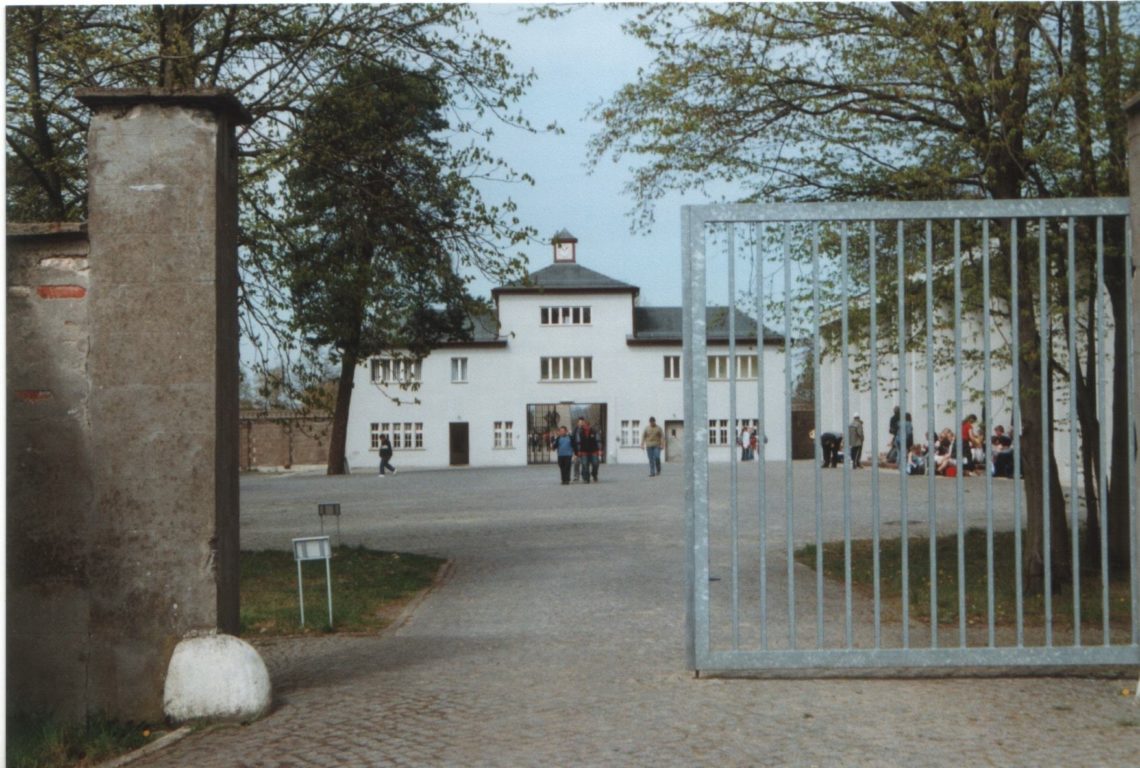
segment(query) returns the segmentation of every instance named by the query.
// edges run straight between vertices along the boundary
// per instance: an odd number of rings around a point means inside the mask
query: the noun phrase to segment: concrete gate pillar
[[[86,90],[76,94],[93,112],[89,134],[90,414],[93,503],[90,510],[90,646],[88,711],[102,711],[123,719],[160,720],[163,710],[163,680],[175,643],[194,631],[238,632],[238,390],[236,125],[249,122],[249,115],[229,93],[142,90]]]

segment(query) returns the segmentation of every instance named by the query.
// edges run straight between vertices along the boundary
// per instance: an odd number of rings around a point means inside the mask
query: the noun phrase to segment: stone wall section
[[[96,712],[124,721],[159,722],[163,716],[163,683],[174,646],[186,636],[217,631],[236,633],[239,625],[238,350],[237,295],[237,168],[235,126],[250,117],[226,92],[92,91],[76,94],[93,112],[88,140],[89,221],[84,225],[8,226],[8,711],[47,712],[71,721]]]
[[[22,225],[9,225],[7,240],[7,557],[8,691],[20,693],[19,708],[28,711],[57,710],[64,719],[81,718],[85,710],[90,604],[87,536],[93,492],[89,410],[88,354],[89,271],[86,229],[80,224]]]

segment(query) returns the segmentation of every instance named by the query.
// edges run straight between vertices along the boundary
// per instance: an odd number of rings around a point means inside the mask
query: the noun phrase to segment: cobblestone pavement
[[[405,472],[393,477],[247,476],[242,482],[243,548],[287,548],[291,537],[318,533],[317,502],[340,501],[343,542],[444,556],[454,561],[451,575],[421,603],[401,627],[381,635],[256,641],[270,668],[276,691],[273,711],[257,723],[204,729],[136,766],[746,766],[789,765],[1136,766],[1140,752],[1140,708],[1121,689],[1135,687],[1136,679],[755,680],[695,677],[685,670],[683,596],[683,489],[677,465],[666,465],[664,476],[651,480],[643,466],[603,466],[600,484],[559,486],[556,467]],[[802,498],[813,499],[811,471],[803,471],[805,485]],[[865,494],[869,478],[859,473],[856,492]]]

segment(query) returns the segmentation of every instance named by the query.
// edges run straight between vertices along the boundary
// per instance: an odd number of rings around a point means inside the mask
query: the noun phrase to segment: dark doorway
[[[792,411],[792,436],[791,459],[812,459],[815,455],[814,441],[810,435],[814,427],[814,411],[810,410]]]
[[[449,424],[449,439],[450,455],[449,462],[451,466],[467,466],[469,462],[469,425],[465,422],[454,422]]]

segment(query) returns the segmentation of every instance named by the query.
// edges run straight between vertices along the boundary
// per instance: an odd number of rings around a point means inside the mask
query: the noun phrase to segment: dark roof
[[[492,294],[496,296],[501,293],[587,292],[629,292],[636,296],[639,292],[638,287],[611,278],[575,263],[560,263],[550,265],[531,274],[523,280],[493,289]]]
[[[661,341],[680,342],[682,338],[682,307],[635,307],[634,312],[634,328],[633,341],[650,342]],[[727,307],[706,307],[707,337],[708,341],[728,341],[729,314]],[[739,310],[735,310],[735,333],[738,341],[755,340],[757,326],[755,320]],[[764,332],[764,343],[783,342],[783,336],[765,327]]]
[[[470,334],[470,338],[465,339],[459,338],[443,340],[441,346],[506,345],[506,340],[499,336],[496,317],[493,312],[475,312],[468,315],[464,325]]]

